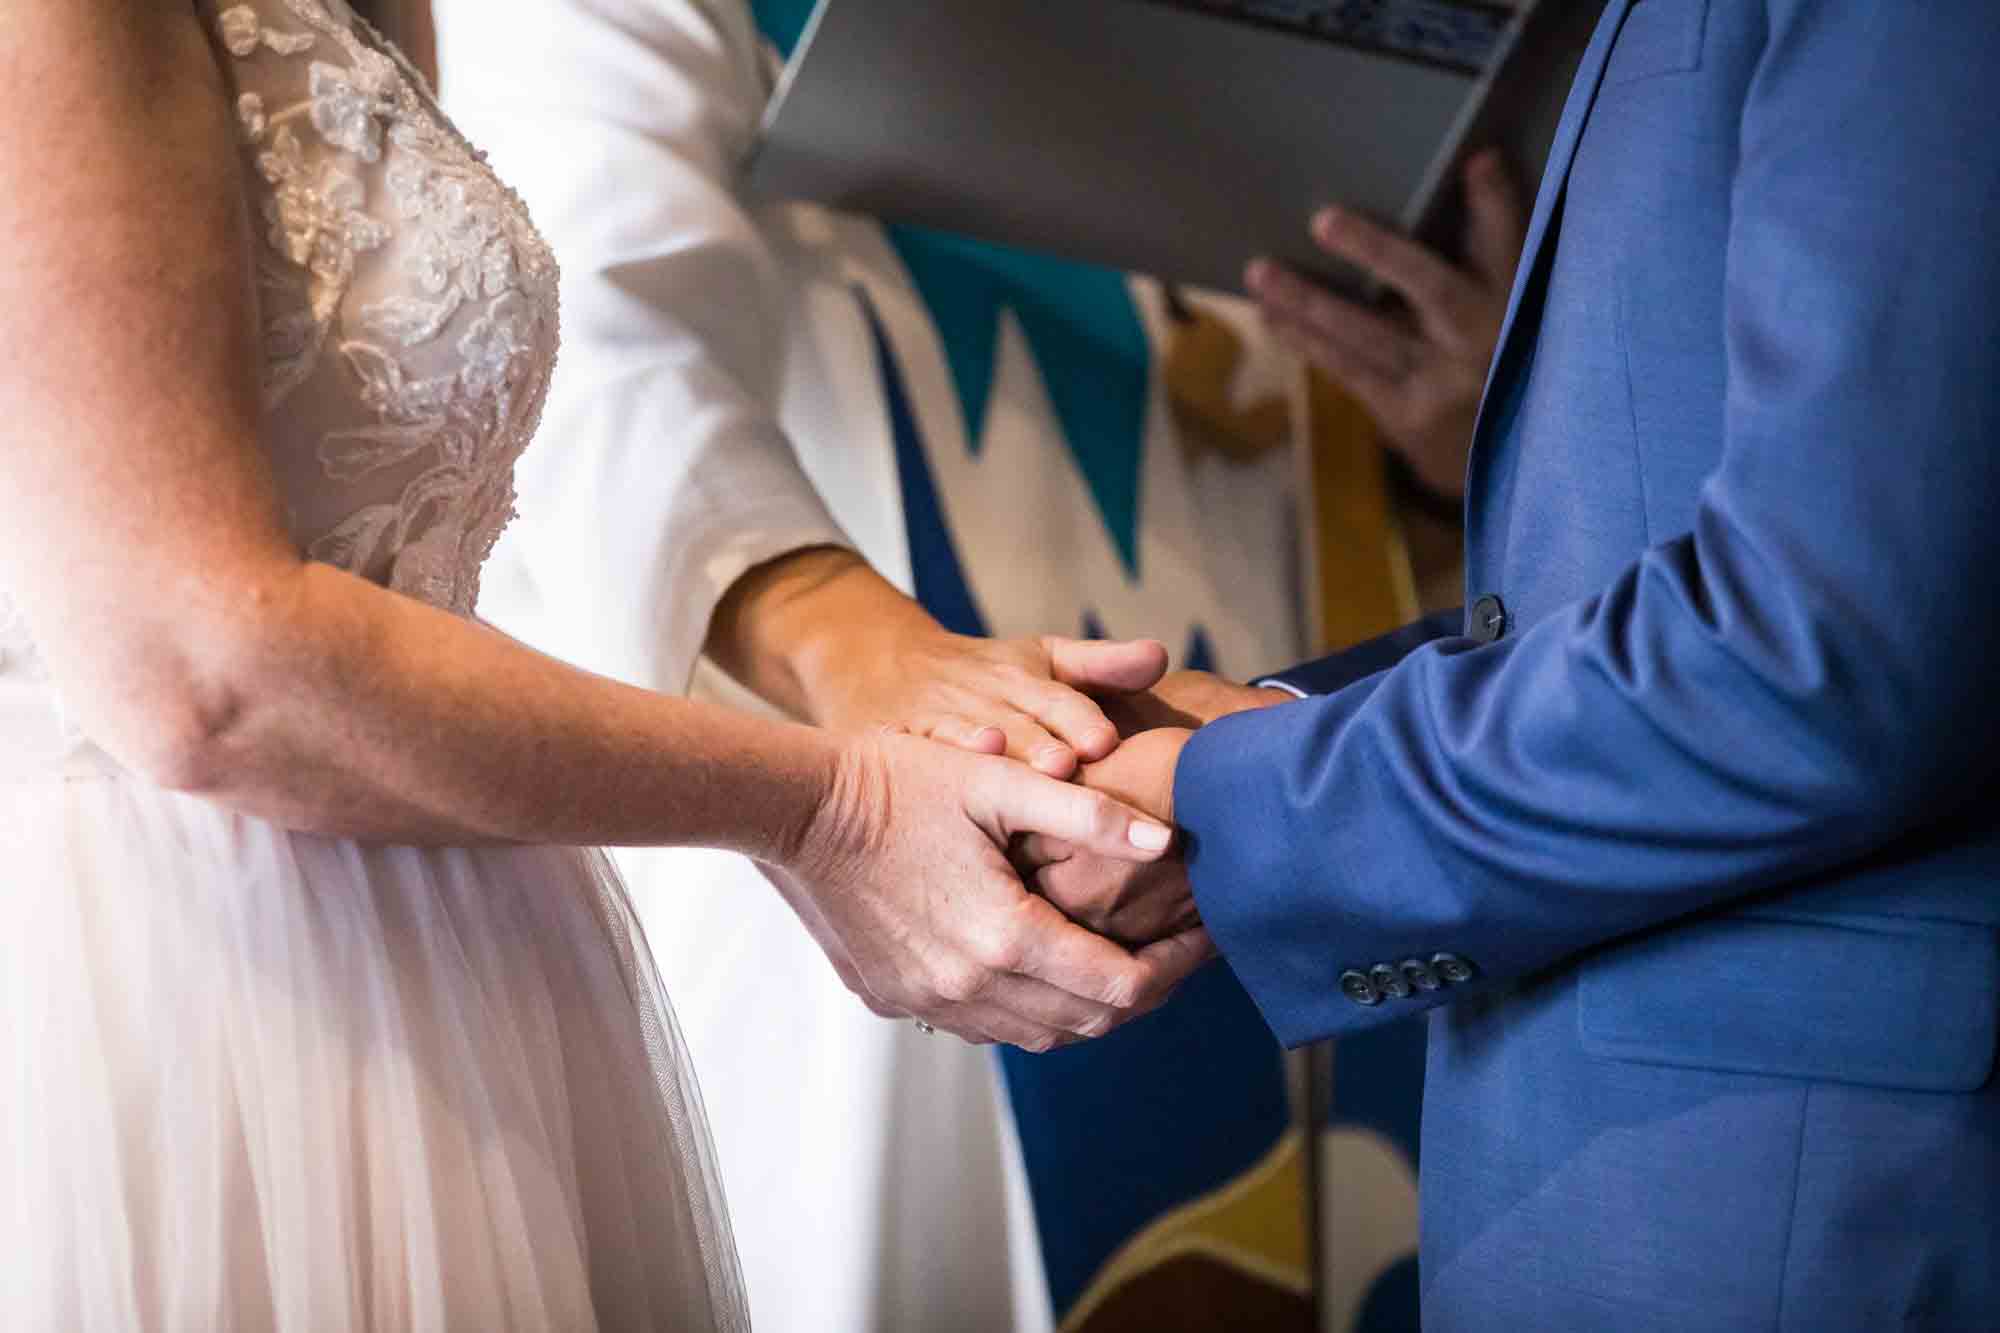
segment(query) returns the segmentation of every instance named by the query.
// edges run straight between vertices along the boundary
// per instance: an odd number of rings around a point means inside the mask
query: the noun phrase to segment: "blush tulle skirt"
[[[568,849],[410,849],[297,835],[114,772],[0,778],[0,1329],[97,1330],[735,1330],[748,1325],[738,1268],[693,1076],[625,892],[602,855]]]

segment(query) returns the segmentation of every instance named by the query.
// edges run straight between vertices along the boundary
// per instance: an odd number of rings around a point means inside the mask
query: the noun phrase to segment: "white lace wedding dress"
[[[624,892],[602,856],[572,849],[417,850],[299,835],[139,781],[75,731],[0,588],[0,1328],[7,1330],[736,1330],[748,1319],[692,1075]],[[413,73],[335,0],[198,0],[235,100],[265,328],[265,442],[301,545],[314,556],[460,614],[473,608],[480,564],[511,510],[511,465],[531,435],[556,354],[556,269],[523,210],[449,127]]]

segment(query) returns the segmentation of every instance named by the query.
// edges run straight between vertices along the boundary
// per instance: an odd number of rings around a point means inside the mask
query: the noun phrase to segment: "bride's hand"
[[[1041,833],[1125,862],[1150,862],[1164,853],[1171,831],[1102,794],[1055,781],[1004,759],[967,754],[911,737],[874,735],[845,744],[830,797],[775,877],[850,988],[880,1013],[912,1015],[975,1042],[1001,1041],[1038,1051],[1103,1033],[1159,1004],[1209,953],[1205,936],[1198,930],[1131,953],[1069,922],[1053,906],[1025,889],[1007,861],[1006,848],[1016,834]]]
[[[1006,755],[1054,777],[1067,778],[1085,763],[1108,756],[1119,742],[1117,729],[1085,690],[1116,696],[1147,689],[1160,680],[1167,667],[1167,651],[1157,642],[1097,643],[1061,638],[989,640],[950,633],[849,551],[821,547],[784,557],[739,579],[714,616],[706,650],[726,671],[769,700],[831,730],[850,735],[890,728],[978,753]]]

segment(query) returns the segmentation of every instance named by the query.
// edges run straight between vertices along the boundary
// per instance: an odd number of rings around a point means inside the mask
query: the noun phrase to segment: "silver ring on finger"
[[[936,1028],[930,1023],[920,1018],[914,1020],[916,1028],[924,1035],[929,1036],[935,1034]]]

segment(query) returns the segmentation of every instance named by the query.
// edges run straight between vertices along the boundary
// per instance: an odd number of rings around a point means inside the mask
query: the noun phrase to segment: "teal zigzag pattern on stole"
[[[948,359],[968,438],[975,455],[983,444],[1003,316],[1011,311],[1029,347],[1068,448],[1128,574],[1138,576],[1139,493],[1147,417],[1151,347],[1125,277],[1115,272],[915,228],[891,227],[889,236],[936,323]]]

